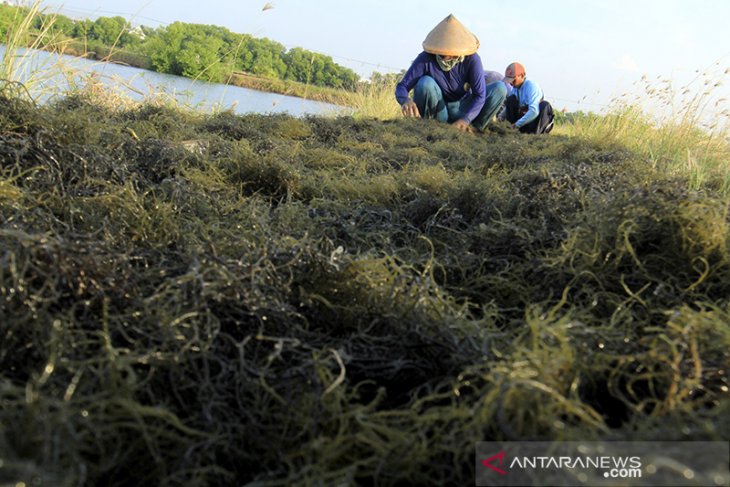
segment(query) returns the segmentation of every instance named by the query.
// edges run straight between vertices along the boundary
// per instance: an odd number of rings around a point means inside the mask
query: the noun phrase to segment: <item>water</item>
[[[39,50],[18,49],[17,56],[23,58],[18,62],[25,68],[18,78],[24,81],[31,79],[31,94],[42,102],[62,95],[72,89],[84,86],[91,80],[102,83],[104,87],[138,102],[155,95],[173,99],[180,105],[204,111],[231,109],[236,113],[287,113],[294,116],[344,114],[349,110],[335,105],[216,83],[212,83],[110,63],[106,63],[70,56],[54,54]],[[0,44],[0,59],[5,55],[6,47]]]

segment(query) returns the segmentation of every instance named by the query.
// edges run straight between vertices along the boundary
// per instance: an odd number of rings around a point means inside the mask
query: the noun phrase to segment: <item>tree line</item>
[[[33,27],[37,32],[46,28],[56,43],[72,41],[83,42],[84,48],[90,51],[103,52],[116,49],[146,58],[150,68],[158,72],[172,74],[214,82],[225,82],[230,74],[238,71],[273,79],[290,80],[317,86],[354,90],[360,77],[352,70],[336,64],[331,57],[296,47],[288,50],[284,45],[266,38],[256,38],[251,35],[235,33],[225,27],[177,22],[156,28],[141,26],[134,28],[123,16],[100,17],[95,20],[75,20],[59,14],[39,14],[34,20]],[[29,9],[2,4],[0,8],[0,40],[7,38],[8,33]]]

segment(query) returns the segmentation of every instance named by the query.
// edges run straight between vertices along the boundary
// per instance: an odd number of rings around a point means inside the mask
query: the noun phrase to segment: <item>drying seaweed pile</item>
[[[730,262],[728,202],[715,191],[721,182],[710,181],[699,191],[687,191],[687,181],[669,176],[621,147],[559,136],[525,137],[497,129],[485,135],[463,134],[443,125],[419,120],[379,121],[274,115],[198,115],[153,105],[114,111],[77,95],[40,108],[9,98],[0,103],[0,484],[53,485],[468,485],[474,482],[474,443],[489,440],[703,440],[730,438],[728,378],[730,339]]]

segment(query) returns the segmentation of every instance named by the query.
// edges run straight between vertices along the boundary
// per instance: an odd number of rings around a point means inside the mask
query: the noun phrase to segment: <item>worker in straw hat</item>
[[[478,38],[468,30],[453,15],[449,15],[429,33],[423,43],[424,52],[418,55],[396,87],[395,95],[404,116],[430,118],[450,123],[460,130],[469,131],[474,127],[482,132],[504,102],[508,88],[500,81],[486,85],[481,59],[476,52],[479,46]],[[413,99],[409,98],[409,93],[413,89]]]
[[[513,88],[510,95],[506,98],[504,111],[500,113],[500,118],[503,117],[522,133],[545,134],[552,130],[554,116],[551,104],[544,100],[543,91],[535,81],[526,78],[526,72],[524,66],[518,62],[514,62],[506,67],[504,81],[510,84]]]

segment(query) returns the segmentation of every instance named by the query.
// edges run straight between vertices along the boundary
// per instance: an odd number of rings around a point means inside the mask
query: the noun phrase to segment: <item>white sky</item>
[[[366,78],[372,71],[389,72],[404,70],[421,50],[421,43],[429,31],[451,12],[481,40],[479,52],[485,68],[500,71],[516,59],[526,66],[528,77],[538,82],[554,107],[599,111],[622,93],[642,93],[668,79],[677,93],[689,82],[692,96],[698,94],[710,86],[715,100],[728,95],[728,86],[713,87],[716,82],[727,82],[730,63],[730,0],[451,0],[272,0],[273,8],[263,11],[266,0],[66,0],[45,0],[46,12],[58,11],[72,17],[124,16],[134,23],[155,27],[178,21],[224,26],[235,32],[270,38],[288,47],[300,47],[332,56],[335,62],[353,69]]]

